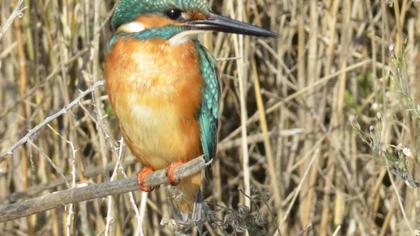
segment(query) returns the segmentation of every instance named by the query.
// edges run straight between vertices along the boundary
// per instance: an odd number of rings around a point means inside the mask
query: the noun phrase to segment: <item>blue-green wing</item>
[[[201,44],[197,42],[196,45],[200,61],[201,70],[203,82],[202,93],[202,102],[199,114],[200,132],[202,148],[206,161],[210,161],[216,156],[217,140],[217,136],[219,117],[219,111],[220,89],[219,82],[215,68],[215,64],[213,59],[207,51]]]

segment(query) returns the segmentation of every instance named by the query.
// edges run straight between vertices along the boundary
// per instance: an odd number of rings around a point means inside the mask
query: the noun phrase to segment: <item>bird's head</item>
[[[195,34],[204,31],[214,31],[266,37],[274,37],[277,35],[270,31],[245,23],[212,13],[207,0],[120,0],[119,4],[116,8],[111,22],[112,28],[118,32],[129,33],[136,33],[148,30],[169,29],[172,27],[177,29],[173,36],[181,35],[186,36]]]

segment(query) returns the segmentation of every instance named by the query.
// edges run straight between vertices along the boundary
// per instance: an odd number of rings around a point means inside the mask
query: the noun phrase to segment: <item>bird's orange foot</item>
[[[180,182],[181,181],[177,179],[175,173],[177,169],[180,165],[184,164],[185,163],[181,161],[177,161],[169,164],[167,168],[167,172],[166,175],[168,179],[168,183],[174,186],[179,184]]]
[[[149,174],[150,175],[154,170],[150,167],[147,166],[142,169],[142,170],[138,172],[137,176],[137,180],[140,190],[144,191],[145,192],[150,192],[157,188],[155,187],[150,187],[146,185],[145,180]]]

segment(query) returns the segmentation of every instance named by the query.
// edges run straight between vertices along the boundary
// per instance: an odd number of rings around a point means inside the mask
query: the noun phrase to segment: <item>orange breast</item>
[[[190,42],[174,46],[161,39],[141,40],[129,38],[117,40],[107,58],[105,69],[106,84],[110,101],[114,111],[119,120],[122,132],[126,142],[132,152],[143,164],[159,169],[166,167],[169,163],[178,160],[186,161],[201,155],[200,130],[197,118],[201,100],[201,90],[202,82],[198,59],[194,43]]]

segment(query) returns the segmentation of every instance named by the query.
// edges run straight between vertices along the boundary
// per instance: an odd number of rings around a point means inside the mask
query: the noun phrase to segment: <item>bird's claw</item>
[[[138,185],[140,189],[141,190],[145,192],[150,192],[156,189],[158,187],[153,187],[147,186],[146,182],[145,181],[148,175],[155,171],[150,167],[146,166],[148,167],[144,167],[141,171],[139,171],[137,175],[137,179]]]
[[[167,170],[166,177],[167,175],[168,182],[170,185],[175,186],[179,184],[180,182],[180,180],[176,177],[175,173],[177,169],[180,165],[184,164],[184,162],[180,161],[175,161],[177,162],[173,162],[168,165]]]

